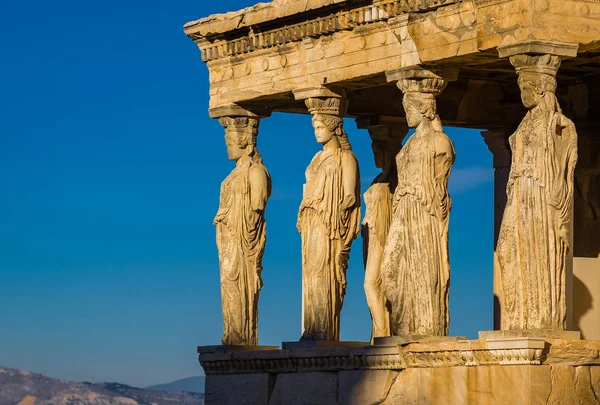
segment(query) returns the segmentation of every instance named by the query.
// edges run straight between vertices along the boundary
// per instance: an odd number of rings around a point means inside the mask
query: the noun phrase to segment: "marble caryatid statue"
[[[217,232],[217,243],[219,255],[224,333],[222,343],[228,345],[258,345],[257,322],[259,292],[262,286],[262,258],[266,242],[266,227],[264,215],[265,209],[271,190],[270,176],[256,147],[258,119],[246,117],[223,117],[218,120],[225,128],[225,138],[229,159],[236,161],[236,166],[223,182],[221,188],[219,209],[214,220]]]
[[[366,211],[363,221],[363,250],[365,266],[365,279],[364,286],[367,300],[372,320],[372,334],[370,338],[390,336],[390,313],[388,301],[383,292],[381,268],[383,253],[392,217],[392,202],[398,179],[395,158],[402,146],[402,141],[406,133],[405,127],[398,131],[396,127],[391,125],[381,125],[368,128],[372,141],[372,148],[376,167],[382,170],[376,177],[364,196]]]
[[[306,181],[303,198],[299,210],[297,226],[302,238],[303,312],[303,340],[323,340],[338,341],[340,332],[340,317],[346,286],[346,274],[351,244],[360,232],[360,195],[359,172],[357,160],[353,153],[340,116],[342,99],[337,98],[308,98],[305,103],[313,116],[312,121],[317,141],[324,147],[315,155],[306,171]]]
[[[508,199],[501,226],[496,252],[503,288],[503,304],[502,329],[545,329],[566,330],[566,270],[571,237],[572,202],[574,190],[574,172],[577,159],[577,135],[573,123],[563,115],[555,95],[557,71],[560,65],[560,57],[550,55],[517,55],[511,57],[510,61],[516,69],[523,104],[529,110],[516,131],[509,139],[512,155],[511,169],[507,186]]]
[[[403,104],[408,125],[417,129],[397,155],[398,182],[394,195],[392,220],[383,254],[382,278],[385,294],[391,305],[390,323],[392,336],[411,335],[447,335],[449,319],[448,306],[449,276],[448,227],[451,204],[447,186],[455,155],[453,144],[444,133],[440,119],[437,114],[435,97],[446,86],[442,78],[401,79],[397,84],[403,92]]]

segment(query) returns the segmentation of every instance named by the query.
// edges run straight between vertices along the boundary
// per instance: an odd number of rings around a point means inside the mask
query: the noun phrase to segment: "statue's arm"
[[[436,157],[440,156],[444,156],[448,158],[453,162],[455,157],[455,152],[450,140],[445,136],[436,136],[435,145],[435,153]]]
[[[563,140],[562,147],[567,149],[565,154],[566,160],[564,170],[565,179],[564,183],[560,182],[553,187],[554,194],[552,197],[551,202],[559,211],[562,222],[561,231],[561,237],[566,240],[569,240],[568,231],[566,224],[569,222],[572,210],[572,203],[574,192],[574,176],[577,159],[577,133],[573,122],[561,113],[556,112],[553,120],[556,122],[552,125]]]
[[[268,197],[268,184],[269,180],[266,172],[258,168],[254,168],[250,170],[249,176],[250,190],[251,206],[254,211],[259,212],[263,211],[265,209]]]
[[[343,153],[341,162],[342,166],[342,178],[344,190],[344,197],[342,205],[342,209],[348,209],[356,205],[356,192],[359,179],[358,178],[358,164],[355,156],[351,153]]]
[[[450,210],[450,201],[448,193],[448,180],[455,157],[455,152],[451,141],[445,136],[437,136],[435,143],[435,184],[437,205],[441,219],[445,219],[448,215]]]

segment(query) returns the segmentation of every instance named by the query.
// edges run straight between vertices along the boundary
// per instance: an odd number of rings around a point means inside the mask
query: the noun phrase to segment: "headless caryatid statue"
[[[323,340],[338,341],[340,332],[340,317],[346,285],[346,273],[351,243],[360,233],[360,194],[359,173],[357,160],[351,149],[340,115],[340,99],[334,98],[323,99],[310,98],[305,101],[313,117],[312,121],[317,141],[324,147],[315,155],[306,171],[306,181],[303,198],[299,210],[297,226],[302,238],[303,308],[303,329],[302,340]]]
[[[438,78],[406,79],[397,82],[403,93],[403,104],[408,125],[417,129],[397,155],[398,181],[394,196],[392,220],[385,247],[381,273],[385,294],[391,305],[391,336],[414,335],[447,335],[449,319],[448,306],[449,277],[448,226],[451,203],[447,188],[448,180],[455,157],[453,144],[443,131],[440,119],[436,111],[435,97],[445,86],[445,82]]]
[[[512,155],[511,169],[507,186],[508,199],[501,226],[496,252],[503,287],[502,320],[502,329],[545,329],[566,330],[566,267],[571,238],[570,233],[574,187],[574,172],[577,159],[577,135],[573,123],[563,115],[554,92],[556,88],[556,74],[560,64],[559,56],[543,55],[537,56],[517,55],[509,59],[517,71],[522,102],[529,110],[516,131],[509,139]]]
[[[395,158],[402,146],[402,141],[407,131],[406,126],[399,129],[390,125],[381,125],[368,128],[372,141],[372,148],[376,167],[382,169],[381,173],[376,177],[364,196],[366,212],[363,222],[363,251],[365,266],[365,277],[364,286],[367,300],[372,320],[372,327],[371,342],[376,337],[383,337],[390,336],[390,310],[389,303],[383,292],[381,269],[384,248],[387,238],[392,216],[392,205],[394,192],[397,184],[397,174]]]
[[[266,242],[265,208],[271,191],[271,182],[269,174],[256,147],[258,120],[254,118],[242,117],[225,117],[218,120],[225,128],[225,138],[229,159],[236,161],[236,166],[221,185],[220,206],[214,221],[217,231],[217,243],[219,255],[224,333],[222,343],[228,345],[258,345],[257,325],[259,292],[262,286],[262,258]]]

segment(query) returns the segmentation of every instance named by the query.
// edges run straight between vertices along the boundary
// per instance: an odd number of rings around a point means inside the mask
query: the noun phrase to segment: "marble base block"
[[[416,343],[418,342],[423,343],[446,342],[455,342],[465,340],[467,340],[467,337],[459,336],[460,337],[450,336],[439,336],[417,335],[404,335],[402,336],[378,337],[374,338],[373,345],[396,345],[394,344],[405,345],[411,343]]]
[[[273,376],[263,373],[258,374],[227,375],[207,376],[205,382],[205,405],[221,405],[260,404],[269,405]]]
[[[197,346],[197,353],[200,354],[226,353],[233,352],[258,351],[279,350],[279,346],[260,346],[238,345],[211,345],[207,346]]]
[[[423,405],[430,404],[441,405],[470,404],[474,405],[511,404],[599,404],[600,391],[600,341],[532,337],[528,336],[501,336],[495,339],[465,340],[457,337],[432,341],[422,338],[401,344],[377,345],[360,345],[341,347],[301,347],[284,344],[285,349],[254,350],[204,353],[199,357],[206,374],[206,405],[244,404],[249,405]]]
[[[581,332],[577,331],[567,331],[539,329],[540,330],[504,330],[484,331],[480,331],[478,335],[480,340],[526,337],[535,337],[547,339],[556,339],[577,340],[581,339]]]
[[[288,350],[311,349],[321,348],[354,347],[359,347],[368,346],[371,344],[368,342],[344,341],[309,340],[299,340],[301,341],[289,342],[282,342],[282,348]]]

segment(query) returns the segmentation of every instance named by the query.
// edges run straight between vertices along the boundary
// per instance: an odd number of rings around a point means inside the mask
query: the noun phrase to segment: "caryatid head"
[[[437,114],[436,97],[446,87],[446,81],[440,78],[427,78],[423,79],[405,79],[398,81],[397,85],[403,93],[403,106],[405,111],[407,123],[409,127],[417,128],[425,119],[432,121],[436,118]]]
[[[343,100],[339,98],[328,98],[324,99],[314,98],[308,98],[305,102],[309,111],[313,115],[312,124],[314,129],[317,142],[324,145],[331,141],[335,137],[339,143],[342,149],[350,150],[351,148],[347,134],[343,128],[343,119],[340,117],[344,109]]]
[[[395,158],[402,146],[402,140],[405,134],[395,131],[393,126],[379,126],[377,127],[369,128],[369,131],[372,141],[371,147],[373,152],[375,165],[377,168],[384,169],[392,167],[395,162]]]
[[[529,109],[536,107],[545,98],[551,94],[550,98],[554,99],[554,93],[556,89],[556,74],[561,62],[560,57],[552,55],[540,55],[536,56],[528,55],[515,55],[510,58],[510,62],[515,68],[518,75],[518,84],[521,91],[521,97],[523,105]]]
[[[218,119],[220,123],[225,129],[225,142],[229,159],[236,161],[245,155],[250,156],[254,156],[256,152],[256,143],[258,131],[259,119],[248,117],[223,117]]]

